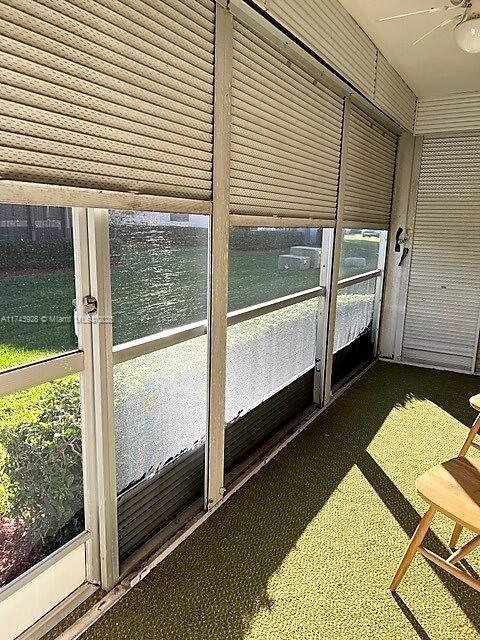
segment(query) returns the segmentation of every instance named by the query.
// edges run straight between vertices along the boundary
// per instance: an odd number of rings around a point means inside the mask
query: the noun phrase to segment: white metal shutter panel
[[[388,228],[390,216],[396,157],[397,136],[386,129],[356,107],[352,106],[349,125],[345,185],[344,218],[344,227],[361,227],[375,229]]]
[[[417,107],[415,130],[415,134],[424,134],[442,132],[453,132],[480,131],[480,91],[471,93],[461,93],[439,98],[429,98],[419,99]]]
[[[471,370],[474,361],[480,309],[480,162],[480,136],[469,136],[425,139],[423,149],[417,204],[402,354],[404,359],[459,369]]]
[[[211,198],[214,2],[209,0],[64,0],[2,0],[0,7],[0,178],[7,179],[206,199]]]
[[[292,64],[271,45],[235,20],[233,50],[231,180],[231,213],[288,217],[305,217],[319,219],[319,224],[334,224],[335,219],[343,111],[343,100],[297,66]]]
[[[377,51],[374,44],[343,6],[336,0],[268,0],[267,11],[290,31],[328,63],[369,97],[373,97],[375,81]]]
[[[374,102],[387,114],[397,122],[408,130],[413,131],[415,118],[416,102],[416,96],[395,70],[388,62],[380,52],[378,55]]]

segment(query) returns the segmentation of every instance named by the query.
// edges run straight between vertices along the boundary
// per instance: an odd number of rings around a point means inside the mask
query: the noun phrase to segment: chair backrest
[[[480,413],[480,393],[471,397],[469,401],[470,401],[471,406],[477,411]]]

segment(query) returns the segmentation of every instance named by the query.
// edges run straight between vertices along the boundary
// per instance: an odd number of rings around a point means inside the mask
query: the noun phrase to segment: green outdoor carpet
[[[480,595],[417,556],[394,599],[387,587],[425,506],[413,489],[416,477],[431,466],[456,455],[474,416],[467,398],[480,390],[479,378],[379,362],[312,425],[219,510],[206,523],[83,636],[88,640],[329,640],[478,639],[480,632]],[[447,520],[438,515],[427,544],[438,553],[445,553],[451,526]],[[471,563],[480,567],[480,554]]]

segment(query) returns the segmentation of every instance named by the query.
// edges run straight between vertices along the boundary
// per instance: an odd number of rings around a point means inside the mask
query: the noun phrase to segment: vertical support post
[[[28,206],[27,211],[28,220],[27,220],[30,236],[31,241],[35,242],[36,240],[36,229],[35,225],[36,209],[38,209],[33,207],[29,207]]]
[[[334,232],[334,228],[324,228],[322,234],[321,264],[319,285],[325,288],[325,295],[320,298],[318,302],[316,333],[315,366],[314,375],[314,391],[313,400],[315,404],[322,405],[324,397],[326,356],[327,350],[327,339],[329,320],[329,305],[331,289],[332,263],[333,258]]]
[[[394,360],[401,360],[408,293],[411,261],[413,246],[413,239],[417,200],[421,166],[421,162],[423,146],[423,136],[416,136],[414,144],[413,158],[409,197],[406,230],[406,241],[404,246],[411,251],[400,268],[401,269],[397,308],[397,319],[395,327]]]
[[[87,546],[87,580],[92,583],[99,584],[100,580],[98,502],[98,480],[97,476],[96,443],[93,376],[93,360],[91,323],[84,320],[82,311],[84,298],[91,293],[87,217],[87,208],[76,208],[72,210],[76,300],[76,330],[78,338],[78,348],[84,352],[84,370],[81,375],[80,393],[81,402],[82,451],[84,498],[85,510],[85,528],[90,532],[92,537]],[[67,223],[68,209],[65,213],[65,226],[68,227]]]
[[[398,266],[402,255],[403,245],[400,246],[400,252],[395,251],[397,230],[402,227],[405,235],[408,224],[407,219],[412,170],[414,143],[414,137],[410,132],[405,132],[400,135],[397,148],[395,172],[387,255],[384,278],[382,310],[382,320],[380,329],[379,354],[384,357],[393,358],[395,347],[395,334],[398,315],[398,309],[401,275],[404,268]]]
[[[474,374],[478,372],[478,368],[480,368],[480,308],[479,313],[477,320],[476,333],[476,338],[475,338],[472,352],[472,356],[471,373]],[[478,362],[478,367],[476,366]]]
[[[382,274],[376,280],[373,314],[373,333],[372,337],[373,341],[373,352],[375,357],[377,356],[379,337],[381,316],[384,284],[385,280],[385,267],[387,250],[388,232],[385,230],[380,232],[379,243],[379,252],[377,268],[382,270]]]
[[[480,353],[479,349],[480,343],[480,312],[479,314],[477,322],[476,334],[476,338],[474,342],[472,362],[471,369],[471,373],[474,374],[477,372],[477,363],[478,361],[480,366]]]
[[[97,301],[97,311],[92,317],[92,335],[94,378],[94,404],[97,453],[99,527],[101,585],[103,589],[108,590],[114,586],[119,576],[116,474],[115,439],[113,404],[113,345],[110,266],[109,226],[108,209],[88,209],[88,227],[91,285],[91,294]]]
[[[205,508],[210,509],[221,499],[224,493],[225,392],[226,380],[226,348],[228,293],[228,249],[229,227],[230,163],[231,93],[233,34],[233,22],[232,15],[228,10],[217,3],[216,8],[215,39],[214,114],[213,179],[213,210],[210,228],[210,269],[208,303],[208,421],[205,452]]]
[[[341,251],[343,232],[343,223],[345,196],[345,187],[347,163],[348,143],[350,121],[351,101],[349,96],[344,99],[344,108],[338,189],[336,224],[334,230],[333,253],[330,297],[328,307],[328,326],[327,337],[324,390],[324,403],[326,404],[330,401],[332,393],[331,386],[335,329],[335,322],[337,301]]]
[[[64,208],[63,217],[63,231],[64,239],[67,241],[71,240],[70,239],[71,229],[69,217],[68,212],[68,208]]]

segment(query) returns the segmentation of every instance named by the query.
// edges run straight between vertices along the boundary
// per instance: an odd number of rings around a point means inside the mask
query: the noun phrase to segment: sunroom
[[[450,0],[448,7],[417,1],[301,0],[0,0],[0,639],[151,639],[478,638],[480,623],[480,464],[475,437],[480,419],[480,0]]]

